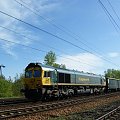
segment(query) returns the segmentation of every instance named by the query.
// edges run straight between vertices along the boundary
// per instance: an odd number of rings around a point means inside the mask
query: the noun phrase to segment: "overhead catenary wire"
[[[118,25],[116,21],[110,13],[102,2],[101,0],[98,0],[99,4],[101,5],[104,10],[105,11],[107,11],[104,13],[108,13],[105,15],[109,16],[110,20],[111,18],[110,22],[112,19],[112,22],[111,22],[113,26],[113,22],[114,23],[114,27],[116,30],[116,27],[117,27],[120,31],[120,26]],[[116,26],[115,28],[115,24]],[[118,32],[118,31],[117,30],[117,32]]]
[[[72,37],[75,40],[79,42],[96,53],[98,53],[92,48],[83,42],[78,39],[68,32],[68,30],[65,29],[61,29],[60,27],[39,14],[38,14],[40,12],[36,8],[34,10],[29,7],[27,7],[28,5],[27,3],[22,0],[21,1],[24,3],[24,4],[21,3],[22,3],[16,0],[13,0],[16,1],[19,4],[21,5],[30,11],[31,12],[43,19],[43,20],[55,27],[54,27],[67,34],[68,36]],[[26,7],[25,5],[27,5]],[[36,12],[33,11],[36,11]],[[24,4],[26,4],[24,5]],[[38,12],[36,13],[36,12]],[[63,26],[62,26],[63,27]],[[80,38],[80,37],[79,38]]]
[[[60,30],[65,33],[69,36],[73,38],[74,40],[78,41],[82,44],[86,46],[86,47],[90,49],[96,53],[96,57],[97,56],[102,59],[106,61],[115,65],[115,66],[119,66],[117,65],[106,58],[102,55],[99,53],[95,51],[97,50],[94,50],[94,49],[90,47],[86,44],[75,37],[68,32],[68,30],[64,29],[66,30],[61,29],[59,26],[48,20],[44,17],[37,13],[39,13],[39,9],[38,11],[35,7],[35,9],[31,9],[30,5],[29,7],[26,7],[29,5],[27,3],[22,0],[21,1],[20,3],[18,0],[13,0],[15,1],[19,4],[21,5],[33,13],[41,18],[48,23]],[[93,54],[94,56],[94,53],[89,51],[89,53]],[[85,49],[84,49],[85,51],[87,50]],[[64,28],[63,25],[62,27]],[[80,38],[79,35],[78,37]],[[28,5],[26,6],[24,5]],[[25,4],[22,4],[23,3]],[[88,53],[88,50],[87,51]]]
[[[31,6],[24,1],[23,0],[19,0],[22,1],[20,2],[17,0],[13,0],[15,1],[19,4],[24,6],[22,7],[24,7],[29,10],[36,15],[37,15],[45,21],[53,26],[58,29],[65,33],[69,36],[73,38],[75,40],[79,42],[88,48],[93,51],[97,54],[102,56],[100,52],[99,54],[94,48],[93,50],[93,47],[91,47],[87,44],[91,44],[90,43],[78,35],[74,33],[74,32],[69,29],[65,28],[63,25],[59,24],[55,24],[55,21],[51,20],[48,19],[39,14],[40,11],[35,8],[33,9],[31,9]],[[86,41],[86,43],[84,42]],[[95,45],[94,47],[95,49]],[[22,4],[23,3],[25,4]],[[25,6],[26,5],[28,6]],[[84,41],[81,41],[82,40]]]
[[[100,4],[108,18],[115,29],[118,34],[119,32],[117,28],[109,15],[102,5]]]
[[[116,11],[109,0],[107,0],[114,13],[119,21],[120,21],[120,18]]]
[[[67,40],[52,33],[38,27],[29,23],[22,20],[18,18],[4,12],[0,10],[0,14],[1,13],[12,18],[17,20],[29,26],[31,26],[31,27],[43,32],[52,36],[56,38],[69,44],[82,50],[90,53],[93,54],[93,53],[83,48],[82,48],[79,46]]]
[[[36,42],[42,43],[42,45],[47,46],[47,47],[57,50],[57,51],[61,51],[61,50],[59,50],[58,48],[55,48],[42,42],[42,41],[38,41],[38,40],[34,39],[18,32],[17,32],[4,26],[2,26],[0,25],[0,27],[11,32],[15,33],[16,34],[21,36],[30,40],[32,40],[32,41],[36,41]],[[67,52],[66,54],[68,54]],[[63,51],[62,51],[63,52]]]
[[[33,39],[31,38],[21,34],[15,31],[10,29],[3,26],[0,26],[2,28],[12,32],[19,35],[24,37],[25,38],[35,41],[36,41],[43,44],[44,45],[46,45],[48,47],[56,50],[68,55],[70,56],[72,56],[67,53],[55,48],[51,46],[38,41],[39,40]],[[79,60],[71,59],[69,57],[69,59],[77,62],[81,62],[82,63],[90,66],[94,66],[95,68],[95,66],[84,62]],[[62,56],[61,56],[61,57],[65,58]],[[58,56],[60,56],[59,54]],[[28,45],[28,47],[29,47],[29,46]]]
[[[12,41],[2,38],[0,38],[1,41],[3,41],[15,44],[25,47],[31,49],[45,53],[47,53],[47,51],[43,50],[33,47],[23,44],[16,42]],[[63,58],[73,61],[81,63],[80,62],[83,64],[84,64],[95,67],[97,66],[86,63],[82,61],[77,61],[79,60],[72,59],[68,57],[65,57],[61,55],[56,54],[56,56],[61,57],[59,58]]]
[[[66,28],[65,28],[62,25],[60,25],[62,28],[64,28],[64,29],[61,29],[59,26],[52,22],[47,19],[39,14],[39,10],[37,10],[35,7],[34,9],[31,9],[30,5],[29,7],[27,7],[29,5],[24,1],[23,0],[20,0],[21,2],[18,1],[18,0],[13,0],[16,1],[18,4],[22,5],[24,7],[27,9],[31,12],[43,19],[42,19],[53,26],[58,29],[61,30],[63,33],[66,33],[69,36],[72,37],[73,39],[79,42],[94,52],[95,52],[96,54],[99,55],[103,57],[100,53],[97,52],[96,50],[93,49],[93,47],[90,47],[90,46],[77,38],[75,36],[79,37],[81,39],[80,36],[77,35],[73,36],[74,33],[67,29],[66,31]],[[22,3],[24,3],[23,5]],[[27,5],[26,7],[25,5]],[[21,3],[21,2],[23,2]],[[24,4],[26,4],[24,5]],[[36,13],[36,12],[38,12]],[[71,33],[72,33],[72,34]],[[85,40],[84,41],[85,41]],[[104,59],[105,59],[105,58]]]
[[[69,44],[75,47],[87,52],[94,55],[93,53],[83,48],[82,48],[79,46],[65,39],[53,34],[54,33],[52,33],[40,28],[29,23],[17,18],[16,17],[4,12],[0,10],[0,14],[1,13],[7,16],[17,20],[29,26],[31,26],[31,27],[43,32],[52,36],[56,38]],[[96,55],[97,56],[102,59],[108,62],[113,64],[118,67],[120,66],[110,61],[105,59],[100,56]]]

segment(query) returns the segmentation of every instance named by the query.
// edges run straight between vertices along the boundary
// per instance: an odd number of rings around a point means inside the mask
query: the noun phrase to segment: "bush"
[[[0,77],[0,97],[12,97],[13,96],[12,91],[12,82],[7,80],[5,80],[5,79]]]

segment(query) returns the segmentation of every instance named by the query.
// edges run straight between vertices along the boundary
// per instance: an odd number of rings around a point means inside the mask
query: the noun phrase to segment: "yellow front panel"
[[[41,86],[42,84],[42,80],[41,82],[42,78],[41,77],[39,78],[35,78],[35,84],[37,88]]]
[[[44,72],[46,71],[42,70],[42,85],[51,85],[51,81],[50,77],[44,77]]]
[[[42,83],[41,82],[41,78],[25,78],[24,82],[25,80],[25,87],[26,85],[28,89],[35,89],[40,87]]]
[[[29,89],[35,89],[35,85],[36,87],[34,80],[34,78],[25,78],[24,82],[25,80],[25,86]]]
[[[51,82],[50,77],[43,77],[42,80],[42,85],[51,85]]]

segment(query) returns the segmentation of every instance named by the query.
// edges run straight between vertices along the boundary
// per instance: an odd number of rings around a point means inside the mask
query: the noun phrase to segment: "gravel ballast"
[[[62,120],[67,119],[65,120],[71,119],[71,120],[77,117],[77,120],[82,119],[80,118],[87,120],[87,119],[89,120],[89,117],[87,118],[84,117],[86,116],[90,116],[90,119],[94,119],[93,116],[97,116],[96,117],[100,116],[100,109],[99,111],[98,109],[98,114],[94,112],[97,111],[97,109],[104,107],[105,110],[105,106],[110,105],[108,106],[113,106],[114,103],[117,103],[117,105],[120,105],[120,95],[114,95],[116,96],[112,96],[108,98],[104,97],[96,99],[91,102],[84,103],[71,106],[57,109],[43,112],[39,113],[29,114],[31,115],[22,116],[14,118],[8,119],[11,120],[49,120],[47,119],[52,120],[57,119],[57,120],[61,119]],[[102,112],[105,113],[105,112],[106,111]],[[90,111],[92,112],[89,112]]]

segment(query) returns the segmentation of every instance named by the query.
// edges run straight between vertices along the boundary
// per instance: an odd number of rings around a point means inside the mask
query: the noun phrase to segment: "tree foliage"
[[[50,51],[46,54],[46,55],[44,59],[45,64],[48,65],[53,66],[56,60],[56,56],[54,52]]]
[[[105,77],[116,78],[116,79],[120,79],[120,70],[111,69],[107,69],[109,70],[105,71]]]
[[[58,68],[61,68],[66,69],[66,68],[65,64],[60,64],[56,63],[56,58],[57,60],[56,55],[54,52],[50,51],[45,55],[44,62],[45,64],[51,66]]]
[[[16,77],[16,78],[14,82],[13,83],[12,89],[13,95],[14,96],[18,97],[23,95],[22,94],[20,91],[22,87],[23,89],[23,83],[24,75],[22,73],[19,78],[17,74]]]
[[[12,95],[12,82],[8,80],[5,80],[2,76],[2,79],[0,76],[0,97],[11,97]]]
[[[24,79],[23,75],[24,74],[20,75],[20,78],[17,74],[16,77],[14,78],[16,78],[13,82],[10,78],[10,80],[6,80],[4,76],[0,76],[0,98],[7,97],[21,97],[22,95],[20,91],[22,87],[23,89],[23,77]]]

